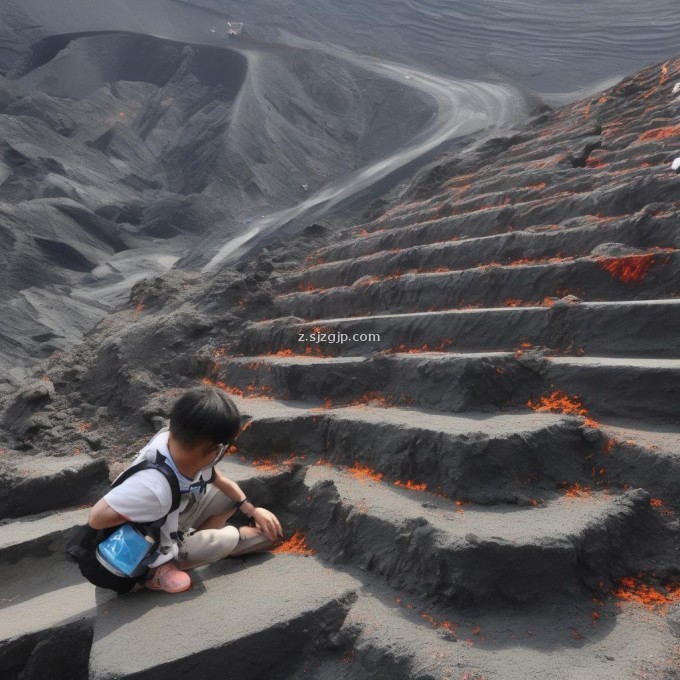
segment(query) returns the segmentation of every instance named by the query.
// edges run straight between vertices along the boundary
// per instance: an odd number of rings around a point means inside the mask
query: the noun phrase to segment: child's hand
[[[253,518],[262,529],[264,534],[273,542],[277,541],[277,537],[283,537],[282,527],[278,519],[273,513],[262,507],[256,507],[252,515]]]

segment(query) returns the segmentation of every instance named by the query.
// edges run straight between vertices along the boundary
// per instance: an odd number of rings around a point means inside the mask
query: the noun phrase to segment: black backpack
[[[166,477],[172,492],[172,504],[168,513],[154,522],[144,523],[129,523],[143,534],[154,539],[152,550],[142,563],[143,574],[135,577],[126,577],[118,576],[107,569],[97,560],[96,553],[97,546],[117,529],[120,525],[102,529],[94,529],[87,524],[74,528],[67,542],[66,552],[78,565],[83,576],[94,585],[123,594],[132,590],[137,583],[144,583],[151,569],[144,563],[153,561],[160,541],[160,530],[169,515],[180,506],[180,492],[179,483],[174,472],[160,452],[158,452],[155,462],[143,461],[127,469],[112,483],[111,489],[117,486],[137,472],[148,469],[156,469]]]

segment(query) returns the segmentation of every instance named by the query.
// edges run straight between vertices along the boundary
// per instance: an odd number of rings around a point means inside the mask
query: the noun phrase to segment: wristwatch
[[[252,515],[248,515],[243,511],[241,506],[246,502],[250,502],[246,496],[244,499],[235,503],[235,506],[244,513],[248,517],[252,517]]]

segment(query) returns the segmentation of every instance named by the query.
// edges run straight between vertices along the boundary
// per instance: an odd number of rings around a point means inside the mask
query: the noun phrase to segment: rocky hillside
[[[9,392],[33,368],[34,360],[81,341],[82,334],[125,299],[133,282],[166,270],[200,244],[239,235],[252,215],[295,203],[330,180],[406,144],[432,114],[432,103],[399,81],[376,77],[368,93],[360,90],[367,73],[327,54],[311,59],[302,51],[269,46],[244,47],[225,38],[219,46],[191,44],[126,32],[89,32],[45,37],[33,43],[0,78],[0,261],[4,296],[0,310],[6,322],[0,333],[0,393]],[[396,122],[389,112],[396,101],[405,108]]]
[[[55,354],[3,406],[2,482],[0,668],[3,678],[176,678],[460,680],[670,679],[680,677],[680,429],[677,416],[680,381],[680,177],[669,170],[680,144],[680,58],[644,69],[597,96],[539,116],[520,134],[491,141],[430,168],[378,218],[334,234],[320,224],[212,276],[176,272],[136,284],[128,307],[104,319],[74,351]],[[178,596],[144,592],[118,598],[90,587],[63,555],[64,536],[86,517],[86,508],[162,422],[180,388],[201,381],[220,385],[235,397],[245,425],[223,468],[257,503],[273,510],[284,523],[287,541],[272,553],[232,559],[195,572],[193,589]]]

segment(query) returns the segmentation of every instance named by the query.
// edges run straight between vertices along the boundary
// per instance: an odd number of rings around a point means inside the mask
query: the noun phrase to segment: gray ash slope
[[[91,36],[60,36],[40,41],[18,60],[2,82],[2,182],[0,190],[3,245],[3,328],[1,347],[4,381],[20,381],[33,355],[43,356],[73,344],[106,312],[107,305],[125,298],[133,281],[170,267],[199,237],[215,231],[226,239],[240,233],[243,215],[301,199],[307,183],[317,186],[409,141],[411,130],[424,126],[434,109],[427,97],[387,79],[374,78],[369,94],[357,87],[366,74],[326,55],[313,60],[303,53],[285,48],[270,54],[254,52],[249,57],[230,49],[182,44],[141,35],[103,34]],[[390,102],[405,105],[404,114],[392,125]]]
[[[322,42],[345,46],[355,51],[417,66],[434,73],[454,73],[462,77],[502,78],[529,88],[551,103],[576,99],[576,91],[592,89],[596,83],[622,77],[648,63],[662,59],[675,51],[680,33],[680,14],[674,0],[653,0],[643,5],[633,0],[602,1],[576,0],[567,4],[558,0],[536,3],[529,0],[491,0],[481,3],[471,0],[375,0],[369,3],[359,0],[338,3],[331,0],[281,0],[272,14],[268,0],[177,0],[177,4],[186,4],[213,9],[216,17],[246,21],[247,29],[272,39],[280,31]]]
[[[431,131],[430,143],[486,129],[507,128],[527,119],[527,87],[554,102],[572,100],[582,92],[661,57],[673,49],[680,29],[673,0],[657,0],[643,8],[634,2],[579,3],[581,10],[556,22],[564,3],[531,4],[515,0],[511,17],[503,1],[481,11],[477,4],[382,0],[376,3],[276,3],[275,13],[267,2],[138,0],[0,0],[0,72],[9,78],[1,86],[5,148],[3,156],[3,251],[12,253],[12,262],[2,269],[4,330],[0,336],[0,391],[22,382],[36,359],[73,344],[142,277],[172,268],[202,267],[224,243],[242,237],[249,225],[271,211],[286,208],[311,223],[319,210],[307,211],[309,197],[313,207],[339,181],[343,195],[362,200],[386,189],[372,176],[376,169],[409,172],[422,160],[422,149],[413,144]],[[236,43],[226,35],[226,19],[246,20],[246,34]],[[439,93],[451,90],[442,105],[424,83],[435,74],[440,76]],[[443,137],[445,118],[475,122]],[[358,167],[367,173],[360,183],[352,174]],[[462,78],[472,79],[452,97]]]
[[[104,678],[252,678],[514,680],[590,678],[671,680],[680,674],[679,433],[677,418],[679,359],[678,177],[668,170],[680,133],[680,103],[671,90],[680,79],[680,58],[642,69],[610,90],[534,119],[525,130],[440,162],[418,176],[406,194],[375,220],[333,234],[318,224],[210,277],[175,271],[135,285],[128,307],[102,320],[83,344],[46,362],[3,406],[3,514],[9,520],[0,528],[2,669],[7,677]],[[62,557],[64,535],[107,482],[129,459],[166,415],[179,388],[202,381],[213,382],[232,392],[247,423],[222,467],[254,498],[280,515],[289,536],[299,529],[314,552],[252,556],[196,571],[193,591],[162,603],[154,592],[115,599],[94,592]],[[299,342],[299,332],[380,333],[379,339],[342,344]],[[201,635],[168,630],[167,619],[175,612]],[[233,609],[248,612],[247,623],[233,616]],[[31,508],[16,501],[34,492]],[[65,481],[75,492],[64,499]]]

